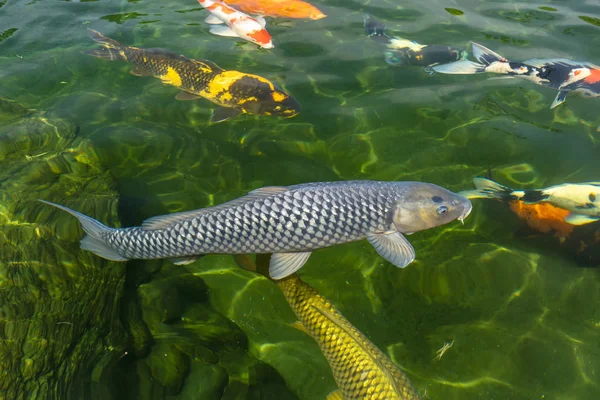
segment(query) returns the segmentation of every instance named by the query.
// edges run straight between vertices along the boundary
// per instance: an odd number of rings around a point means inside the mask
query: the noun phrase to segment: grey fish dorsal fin
[[[214,206],[201,209],[176,213],[158,216],[147,219],[142,223],[141,228],[144,230],[158,230],[167,228],[179,222],[223,209],[233,207],[262,198],[268,197],[276,194],[285,192],[289,190],[287,187],[272,186],[256,189],[251,191],[245,196]]]

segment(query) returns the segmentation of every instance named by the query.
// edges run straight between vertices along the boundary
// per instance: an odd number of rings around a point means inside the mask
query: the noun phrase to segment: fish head
[[[296,116],[300,111],[300,105],[295,98],[273,85],[273,90],[270,91],[257,96],[258,100],[253,106],[252,114],[265,115],[282,116],[288,118]]]
[[[413,182],[410,188],[402,199],[397,202],[393,217],[393,225],[401,232],[416,232],[446,224],[457,219],[462,222],[470,213],[472,209],[471,202],[465,197],[433,184],[417,182]]]
[[[271,49],[275,47],[272,42],[272,38],[268,31],[257,23],[258,26],[254,29],[245,31],[241,36],[252,42],[257,44],[261,47],[267,49]]]

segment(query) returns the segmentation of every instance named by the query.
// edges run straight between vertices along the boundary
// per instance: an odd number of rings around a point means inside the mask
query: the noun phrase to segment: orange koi
[[[246,13],[255,14],[273,17],[292,18],[307,18],[315,20],[321,19],[327,17],[318,8],[304,1],[298,0],[226,0],[226,3]]]

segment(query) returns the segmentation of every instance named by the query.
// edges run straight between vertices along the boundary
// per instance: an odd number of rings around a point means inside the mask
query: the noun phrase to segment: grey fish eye
[[[445,206],[441,206],[437,209],[437,213],[440,214],[445,214],[448,210],[449,209]]]

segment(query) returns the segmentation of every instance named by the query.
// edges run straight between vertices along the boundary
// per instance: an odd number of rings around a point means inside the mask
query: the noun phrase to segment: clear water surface
[[[74,219],[35,202],[36,197],[66,204],[114,226],[133,226],[154,215],[198,208],[227,201],[260,186],[349,179],[418,180],[435,183],[456,191],[471,189],[471,179],[492,169],[495,179],[521,188],[600,179],[599,101],[570,96],[565,104],[550,111],[555,92],[524,81],[474,76],[427,75],[420,67],[391,67],[384,62],[381,47],[363,34],[362,17],[367,12],[387,23],[388,33],[421,42],[467,48],[472,39],[512,59],[563,57],[600,63],[600,5],[595,1],[355,0],[312,1],[329,16],[319,21],[267,19],[276,49],[266,51],[244,41],[210,35],[203,21],[206,13],[194,0],[0,1],[1,194],[0,307],[3,388],[18,383],[21,398],[170,399],[322,399],[336,387],[328,366],[313,340],[290,326],[295,317],[274,283],[238,267],[229,256],[210,256],[180,268],[167,262],[108,263],[78,249],[81,231]],[[553,240],[533,240],[504,204],[474,200],[474,211],[463,226],[459,222],[410,236],[418,260],[405,269],[395,268],[378,256],[366,240],[315,252],[299,275],[335,304],[349,320],[406,371],[418,389],[432,399],[590,400],[600,398],[600,276],[596,268],[583,268]],[[144,48],[164,48],[186,56],[211,60],[222,67],[265,76],[293,94],[303,109],[294,119],[242,116],[223,124],[207,124],[213,105],[207,101],[176,101],[177,88],[162,85],[158,79],[131,76],[129,64],[99,60],[82,53],[95,47],[85,29],[93,28],[123,43]],[[440,360],[435,354],[445,343],[453,343]]]

